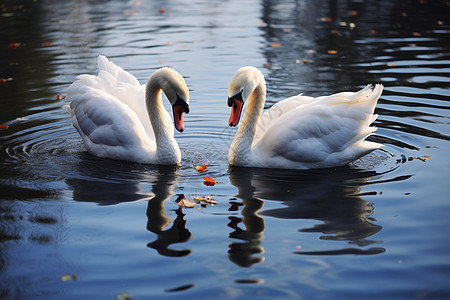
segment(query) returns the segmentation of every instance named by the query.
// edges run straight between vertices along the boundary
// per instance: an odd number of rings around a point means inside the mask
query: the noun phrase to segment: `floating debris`
[[[209,177],[203,177],[204,183],[204,185],[208,186],[212,186],[216,184],[216,182],[213,178]]]
[[[77,279],[77,275],[75,274],[66,274],[64,275],[63,275],[59,278],[63,281],[77,280],[75,279]]]
[[[196,171],[201,172],[202,172],[206,171],[207,165],[208,164],[202,164],[201,166],[197,166],[195,167]]]
[[[207,196],[203,197],[194,197],[194,199],[195,201],[207,204],[213,205],[217,203],[216,199],[215,201],[211,196]]]

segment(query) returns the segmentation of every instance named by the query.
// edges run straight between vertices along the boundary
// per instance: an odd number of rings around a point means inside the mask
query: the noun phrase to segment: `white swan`
[[[383,86],[378,84],[373,88],[369,85],[357,93],[345,92],[316,98],[299,95],[288,98],[275,104],[262,115],[266,94],[264,75],[257,69],[253,67],[243,67],[236,72],[230,83],[228,91],[228,106],[232,107],[231,115],[228,122],[231,127],[238,124],[243,105],[247,102],[242,121],[229,150],[229,163],[236,166],[289,169],[302,169],[325,168],[342,166],[382,146],[381,144],[363,140],[377,129],[369,126],[378,116],[373,113],[378,99],[382,92]]]
[[[99,71],[98,76],[84,74],[78,76],[76,81],[68,88],[66,98],[71,104],[63,106],[72,114],[73,126],[77,129],[88,152],[99,157],[130,161],[149,164],[178,164],[181,160],[181,153],[178,145],[174,137],[174,131],[169,113],[163,106],[161,89],[164,92],[172,106],[175,126],[178,131],[182,132],[184,128],[182,113],[189,113],[189,93],[188,88],[182,76],[171,68],[162,68],[154,72],[149,78],[146,85],[141,85],[135,77],[103,56],[98,56],[98,63]]]

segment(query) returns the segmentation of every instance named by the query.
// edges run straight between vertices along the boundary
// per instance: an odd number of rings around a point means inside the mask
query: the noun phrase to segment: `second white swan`
[[[288,98],[275,104],[263,114],[266,92],[264,76],[259,70],[253,67],[243,67],[236,72],[231,81],[228,90],[228,104],[232,109],[228,124],[235,127],[239,121],[241,112],[245,102],[247,106],[240,125],[229,150],[229,163],[236,166],[289,169],[310,169],[343,166],[382,146],[381,144],[364,140],[377,129],[369,126],[377,117],[374,110],[383,89],[382,85],[378,84],[373,88],[369,85],[358,92],[345,92],[315,98],[299,95]]]
[[[181,160],[181,151],[174,137],[174,131],[169,113],[164,107],[162,101],[162,90],[172,106],[175,128],[180,132],[184,131],[183,113],[189,113],[189,91],[185,81],[181,75],[171,68],[162,68],[156,71],[149,77],[147,84],[141,85],[135,77],[110,61],[106,57],[99,55],[98,60],[99,71],[98,76],[84,74],[78,76],[76,81],[68,88],[66,100],[71,104],[63,106],[71,113],[73,125],[79,133],[88,152],[99,157],[130,161],[149,164],[178,164]]]

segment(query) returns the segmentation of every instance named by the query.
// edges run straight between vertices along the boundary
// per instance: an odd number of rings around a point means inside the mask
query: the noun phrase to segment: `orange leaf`
[[[271,47],[281,47],[281,43],[279,43],[273,42],[272,44],[271,42]]]
[[[328,54],[337,54],[337,50],[328,50]]]
[[[200,166],[196,166],[195,169],[199,172],[204,172],[206,170],[207,166],[208,165],[204,164]]]
[[[164,8],[162,8],[157,11],[160,13],[165,13],[166,11],[166,9]]]
[[[10,48],[15,49],[21,45],[21,43],[15,42],[11,43],[9,45]]]
[[[5,82],[13,80],[13,78],[0,78],[0,84],[2,83],[6,83]]]
[[[209,177],[203,177],[204,181],[204,185],[208,186],[212,186],[215,185],[216,181],[213,178]]]
[[[422,34],[418,32],[413,32],[412,35],[418,37],[422,36]]]
[[[0,130],[3,130],[8,129],[9,126],[7,125],[0,124]]]
[[[370,34],[375,34],[376,32],[376,30],[372,29],[370,30],[369,31]]]
[[[350,13],[349,14],[353,16],[356,16],[358,14],[357,11],[353,10],[348,12]]]
[[[47,46],[51,46],[54,45],[50,42],[46,42],[42,43],[42,46],[47,47]]]

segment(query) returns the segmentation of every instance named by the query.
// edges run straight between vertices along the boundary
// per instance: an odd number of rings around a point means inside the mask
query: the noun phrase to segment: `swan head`
[[[184,131],[183,113],[189,113],[189,90],[186,83],[184,79],[178,72],[173,69],[168,67],[165,67],[160,69],[153,73],[149,79],[149,82],[154,80],[158,82],[160,86],[170,103],[172,107],[175,128],[180,132]]]
[[[247,66],[239,69],[234,75],[229,85],[228,92],[228,106],[232,108],[231,114],[228,122],[229,126],[236,126],[239,122],[240,117],[244,104],[259,84],[264,83],[264,77],[261,71],[256,68],[251,66]]]

